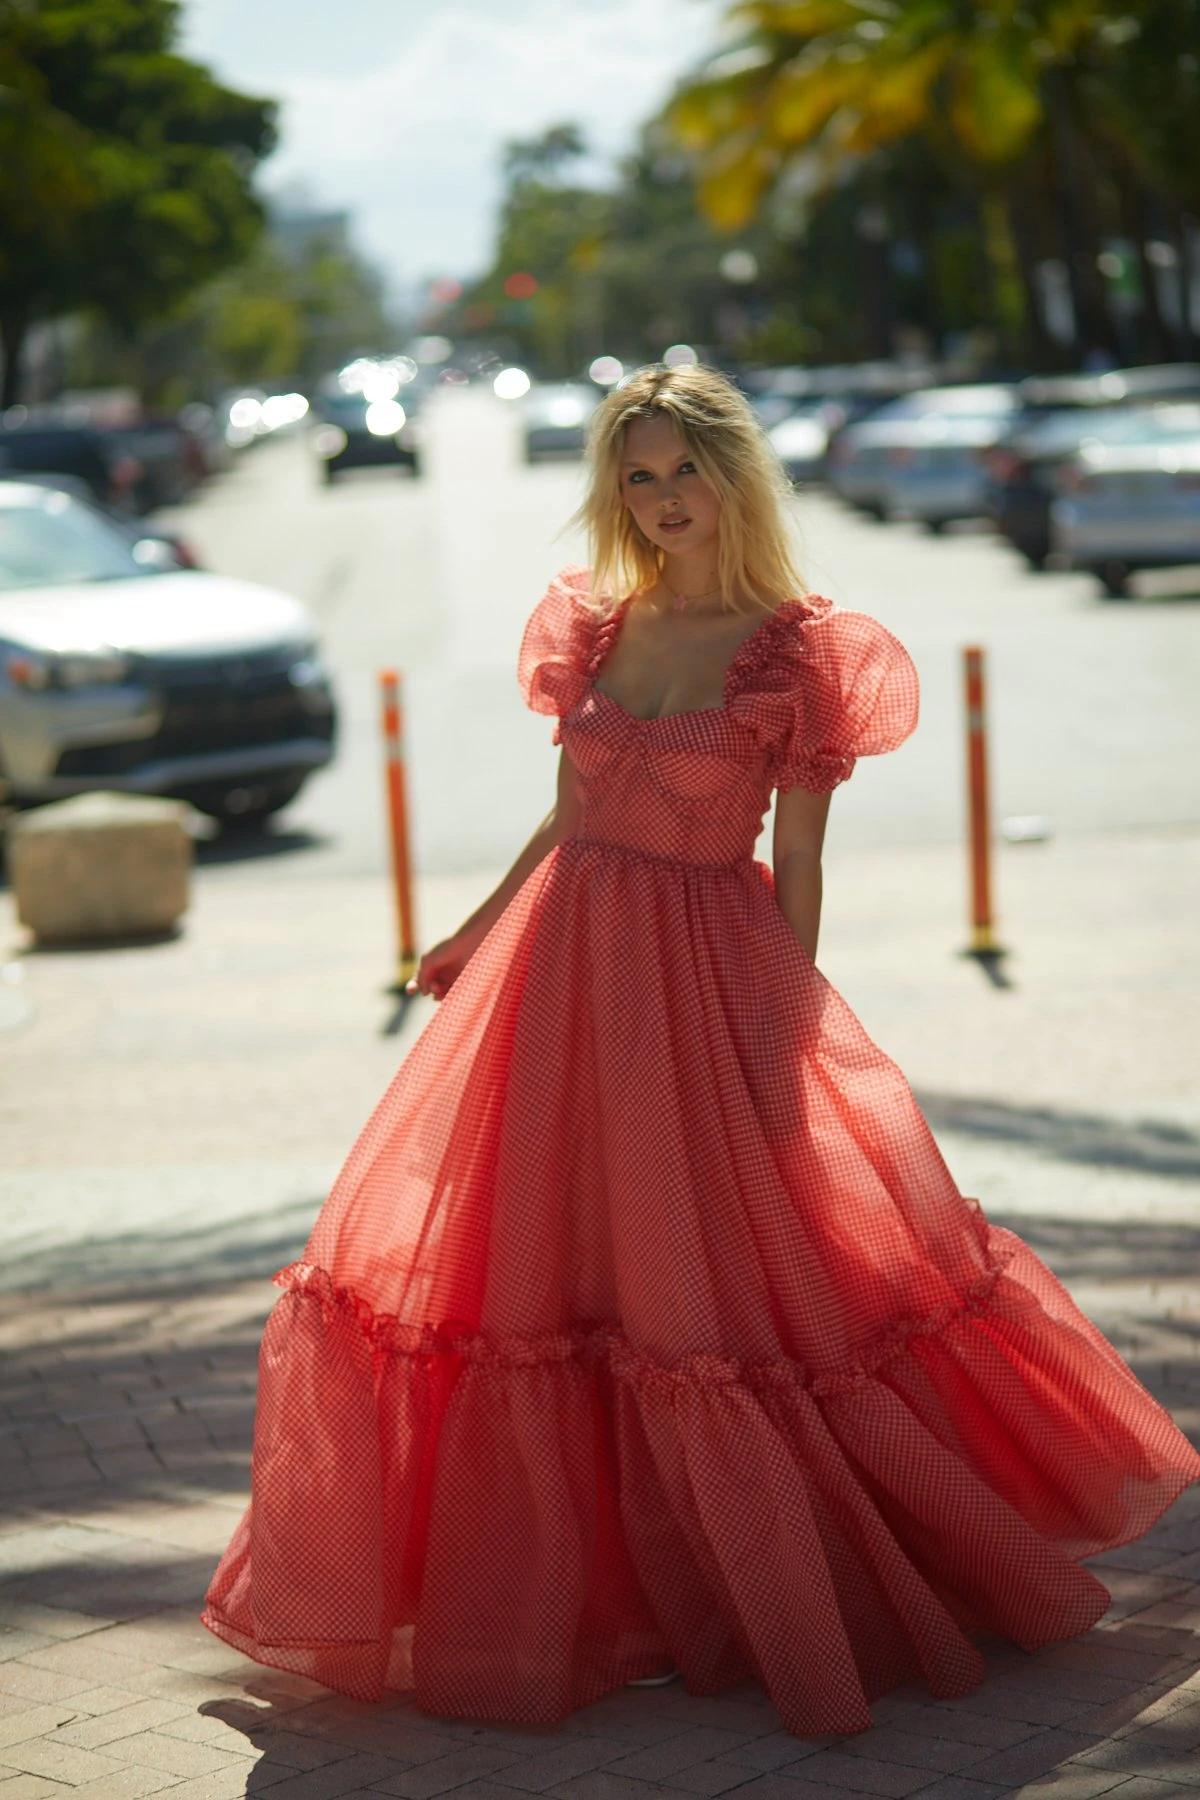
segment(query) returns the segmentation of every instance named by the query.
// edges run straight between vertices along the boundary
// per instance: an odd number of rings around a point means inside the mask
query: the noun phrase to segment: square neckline
[[[589,663],[588,684],[591,692],[610,705],[634,725],[645,726],[692,718],[730,716],[730,687],[751,646],[790,609],[801,608],[805,617],[812,616],[807,596],[790,597],[771,610],[743,637],[726,667],[722,680],[722,700],[718,705],[685,709],[644,717],[633,713],[598,683],[598,677],[620,638],[634,596],[630,596],[597,630],[597,640]]]

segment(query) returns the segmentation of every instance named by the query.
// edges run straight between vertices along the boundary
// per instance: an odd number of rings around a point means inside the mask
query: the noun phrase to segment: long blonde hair
[[[589,485],[575,521],[585,526],[589,535],[593,604],[609,613],[627,597],[654,585],[663,569],[666,554],[643,535],[621,497],[620,468],[626,430],[635,420],[667,417],[674,425],[699,473],[717,495],[720,505],[718,576],[726,604],[736,612],[770,608],[804,591],[792,554],[784,508],[791,491],[784,472],[746,400],[725,377],[707,366],[671,367],[652,365],[638,369],[604,399],[593,415],[588,440]]]

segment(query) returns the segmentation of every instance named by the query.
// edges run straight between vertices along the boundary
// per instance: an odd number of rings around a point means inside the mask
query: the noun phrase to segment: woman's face
[[[649,419],[635,419],[626,430],[621,463],[621,497],[646,539],[670,554],[689,553],[707,550],[716,558],[720,505],[716,494],[699,474],[672,420],[661,414]]]

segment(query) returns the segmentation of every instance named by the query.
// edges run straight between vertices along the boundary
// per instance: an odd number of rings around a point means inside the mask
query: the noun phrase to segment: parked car
[[[767,432],[769,439],[792,482],[799,485],[821,479],[825,472],[828,449],[833,434],[847,422],[852,404],[849,398],[832,397],[826,398],[811,398],[794,405],[788,415]]]
[[[780,424],[794,417],[812,417],[819,408],[831,435],[905,394],[931,384],[930,371],[902,362],[877,362],[858,364],[813,366],[790,366],[750,370],[740,381],[761,424],[769,434]]]
[[[1053,548],[1051,512],[1063,466],[1077,453],[1083,441],[1118,441],[1138,431],[1138,411],[1121,406],[1081,408],[1022,416],[985,456],[986,476],[985,513],[998,530],[1018,549],[1032,568],[1044,568]]]
[[[144,472],[136,457],[113,434],[88,424],[29,418],[23,408],[12,408],[0,421],[0,479],[10,475],[43,474],[72,477],[85,483],[88,491],[98,502],[121,512],[136,511],[137,488]]]
[[[142,516],[158,507],[181,503],[197,485],[201,475],[193,442],[184,426],[174,418],[148,416],[134,423],[110,429],[106,435],[114,453],[135,463],[138,469],[131,486],[132,508]]]
[[[421,473],[422,434],[417,393],[407,388],[374,398],[361,391],[345,391],[334,384],[321,390],[312,409],[315,423],[312,440],[323,482],[330,485],[340,473],[351,468],[395,466],[415,477]]]
[[[531,464],[548,457],[579,456],[584,450],[588,423],[602,396],[600,389],[584,382],[534,386],[523,402],[523,451],[525,461]]]
[[[1018,407],[1014,388],[999,384],[947,391],[954,395],[954,403],[942,405],[911,421],[905,440],[887,446],[881,484],[881,504],[885,516],[899,515],[922,522],[930,531],[939,532],[952,522],[979,517],[985,511],[987,488],[986,454],[1003,433]]]
[[[225,434],[225,422],[214,407],[202,402],[192,402],[183,408],[179,416],[180,425],[186,435],[188,461],[197,482],[225,472],[232,467],[233,453]]]
[[[1121,442],[1137,438],[1144,430],[1149,407],[1192,396],[1200,400],[1200,365],[1178,364],[1113,371],[1103,375],[1036,377],[1020,383],[1021,411],[985,458],[987,481],[985,505],[988,517],[1036,570],[1044,567],[1052,549],[1051,507],[1057,494],[1059,474],[1085,441]]]
[[[1053,546],[1072,567],[1094,572],[1109,598],[1127,598],[1131,576],[1139,570],[1200,564],[1200,404],[1157,408],[1143,418],[1141,432],[1119,441],[1088,440],[1059,474],[1059,493],[1051,509]]]
[[[196,569],[201,566],[192,546],[178,534],[124,512],[103,506],[94,500],[86,483],[78,476],[55,474],[32,473],[19,477],[22,482],[69,494],[107,521],[132,544],[154,544],[157,548],[155,553],[164,568]]]
[[[829,481],[841,498],[881,520],[900,506],[937,529],[953,518],[974,516],[983,506],[984,472],[978,452],[998,434],[1015,409],[1014,389],[1003,383],[927,388],[894,400],[837,434],[828,457]]]
[[[1018,385],[1022,408],[1030,412],[1099,407],[1117,404],[1151,404],[1166,400],[1200,398],[1200,363],[1173,363],[1135,366],[1092,373],[1029,376]]]
[[[228,822],[261,819],[292,800],[312,772],[331,761],[335,734],[335,704],[310,617],[297,600],[267,588],[178,566],[169,544],[159,537],[133,533],[66,491],[31,482],[0,480],[0,785],[10,799],[27,804],[100,788],[175,795]]]

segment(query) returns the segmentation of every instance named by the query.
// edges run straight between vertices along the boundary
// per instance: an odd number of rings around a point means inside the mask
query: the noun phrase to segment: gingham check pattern
[[[895,748],[916,724],[917,682],[906,652],[876,622],[809,597],[780,607],[734,657],[721,707],[640,722],[594,685],[624,620],[591,609],[584,570],[555,580],[525,632],[519,670],[529,704],[548,715],[580,774],[582,828],[529,878],[413,1049],[356,1145],[270,1320],[263,1344],[251,1507],[214,1578],[205,1622],[248,1654],[363,1698],[410,1686],[427,1711],[509,1721],[550,1721],[626,1680],[674,1662],[695,1694],[756,1676],[794,1733],[853,1732],[869,1725],[868,1700],[918,1671],[941,1696],[966,1692],[982,1675],[969,1629],[986,1625],[1030,1646],[1086,1629],[1106,1609],[1107,1593],[1077,1559],[1140,1534],[1200,1470],[1195,1452],[1035,1256],[958,1194],[904,1081],[795,942],[751,853],[772,786],[832,787],[864,755]]]

